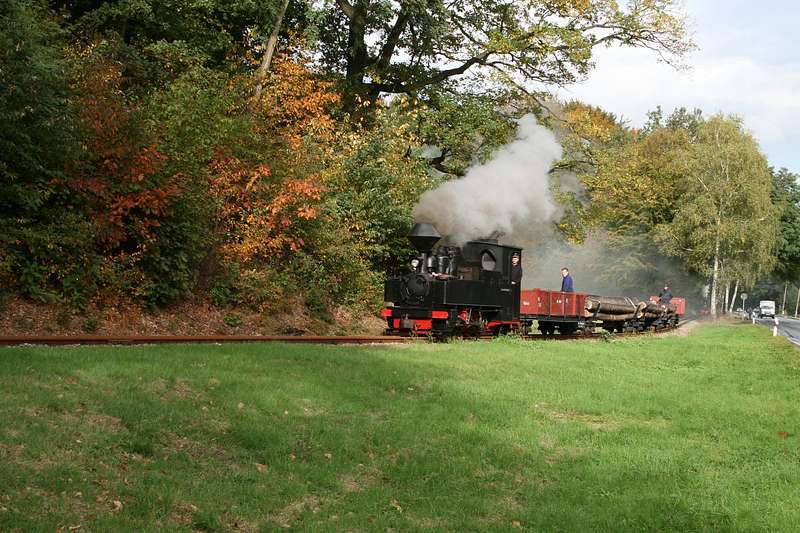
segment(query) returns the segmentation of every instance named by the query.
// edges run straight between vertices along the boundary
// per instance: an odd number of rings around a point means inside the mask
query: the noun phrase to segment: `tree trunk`
[[[724,302],[722,307],[722,311],[724,315],[725,314],[728,313],[728,308],[730,300],[729,301],[730,293],[730,282],[726,280],[725,287],[725,293]]]
[[[368,94],[364,85],[364,76],[370,60],[365,39],[368,3],[361,0],[353,4],[353,10],[349,22],[347,57],[345,80],[347,86],[342,101],[345,111],[352,112],[358,109],[363,101],[378,96]]]
[[[253,106],[257,105],[261,98],[264,82],[270,69],[272,60],[277,43],[278,38],[281,25],[286,12],[289,0],[283,0],[265,50],[263,58],[256,75],[256,85],[252,105]]]
[[[712,317],[717,318],[717,297],[719,270],[719,265],[720,261],[719,257],[720,247],[720,238],[718,234],[715,243],[715,248],[713,265],[712,282],[711,291],[710,312]]]
[[[732,298],[730,302],[730,305],[728,310],[729,314],[732,313],[735,307],[738,294],[739,281],[737,279],[735,283],[735,284]]]
[[[785,308],[787,295],[788,287],[788,280],[785,284],[783,297],[781,314],[785,314]]]
[[[795,310],[794,316],[797,317],[798,315],[798,311],[800,308],[800,284],[798,287],[798,292]]]

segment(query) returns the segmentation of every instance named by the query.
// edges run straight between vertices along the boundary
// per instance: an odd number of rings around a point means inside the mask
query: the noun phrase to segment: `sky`
[[[558,91],[561,99],[576,99],[598,106],[623,118],[632,126],[643,126],[648,111],[661,104],[666,116],[676,107],[700,108],[706,116],[720,112],[742,116],[746,128],[753,134],[772,166],[800,173],[800,4],[789,0],[683,0],[684,10],[688,13],[693,39],[700,48],[686,57],[687,71],[677,71],[667,64],[659,63],[656,54],[646,50],[626,48],[604,48],[595,51],[596,67],[585,82]]]

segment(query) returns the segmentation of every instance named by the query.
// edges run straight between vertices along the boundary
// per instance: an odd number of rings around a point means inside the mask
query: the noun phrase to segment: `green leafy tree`
[[[409,113],[406,105],[399,103],[377,112],[376,122],[366,134],[349,136],[339,148],[342,157],[327,172],[326,184],[329,190],[335,191],[333,198],[337,207],[337,216],[359,244],[358,251],[376,272],[397,271],[413,252],[406,237],[413,224],[412,208],[421,194],[433,184],[426,171],[426,161],[412,154],[420,145],[419,137],[414,133],[414,112]]]
[[[699,124],[697,138],[682,155],[681,161],[685,162],[684,174],[680,188],[682,194],[676,199],[679,206],[672,221],[660,226],[662,243],[666,251],[711,280],[711,311],[716,316],[721,284],[732,275],[751,283],[761,275],[768,273],[775,264],[774,251],[777,233],[777,212],[771,201],[772,179],[766,160],[752,136],[745,132],[739,118],[717,115]]]
[[[790,172],[784,167],[777,171],[773,170],[773,187],[772,196],[773,202],[780,212],[779,229],[776,246],[776,266],[770,281],[776,285],[781,295],[781,311],[785,312],[789,286],[792,283],[797,281],[800,276],[800,188],[797,183],[797,175]]]
[[[415,122],[418,141],[424,145],[420,155],[425,155],[429,164],[435,171],[450,175],[462,176],[470,166],[477,162],[486,162],[496,149],[510,140],[516,128],[511,118],[498,110],[498,101],[491,96],[480,96],[460,94],[441,94],[433,93],[425,105],[409,108],[409,118]]]
[[[687,38],[684,17],[673,0],[632,0],[624,7],[614,0],[587,1],[583,0],[459,0],[452,2],[437,0],[411,0],[400,2],[384,0],[327,0],[323,5],[323,21],[319,28],[320,50],[326,68],[343,79],[345,90],[345,108],[354,109],[360,101],[372,101],[382,93],[414,93],[450,82],[463,74],[479,84],[492,79],[515,89],[528,82],[540,84],[567,84],[583,77],[590,70],[593,47],[610,44],[651,48],[669,61],[680,58],[691,46]]]
[[[784,168],[773,172],[773,186],[772,197],[774,204],[781,210],[780,221],[776,250],[776,259],[775,276],[782,281],[797,281],[800,277],[800,186],[798,182],[798,175]]]
[[[559,165],[559,172],[567,171],[576,173],[583,188],[580,192],[561,192],[559,196],[571,209],[560,224],[568,238],[580,242],[588,235],[602,236],[606,248],[618,252],[604,254],[602,271],[597,275],[615,286],[635,291],[664,282],[666,261],[656,241],[655,230],[658,225],[671,222],[675,214],[681,174],[675,162],[677,153],[689,145],[691,136],[682,128],[666,128],[659,119],[648,127],[640,131],[626,127],[615,116],[600,109],[573,101],[562,108],[568,130],[564,138],[566,157]],[[672,277],[680,269],[672,268]]]
[[[65,270],[80,271],[80,258],[89,257],[80,235],[85,229],[84,221],[66,208],[74,201],[61,184],[65,163],[77,149],[77,136],[73,127],[75,114],[70,102],[69,82],[72,64],[62,51],[64,47],[64,35],[44,4],[36,1],[17,0],[0,3],[0,285],[7,287],[15,285],[26,295],[40,299],[47,299],[53,296],[45,287],[50,277]],[[64,264],[71,264],[77,268],[67,268]]]
[[[281,7],[279,0],[210,0],[201,2],[190,0],[123,0],[112,2],[100,0],[89,0],[77,2],[51,2],[52,6],[67,15],[69,28],[78,39],[110,38],[119,42],[119,55],[123,58],[126,78],[131,86],[147,91],[165,85],[190,69],[200,65],[225,72],[235,65],[244,70],[259,58],[247,56],[257,52],[252,48],[261,42],[271,31]],[[235,64],[230,61],[232,56],[240,60]]]

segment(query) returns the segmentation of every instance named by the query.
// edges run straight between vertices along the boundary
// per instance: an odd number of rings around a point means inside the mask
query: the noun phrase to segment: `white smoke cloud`
[[[517,235],[526,228],[535,233],[539,232],[561,213],[550,192],[548,172],[561,157],[563,149],[551,131],[537,122],[534,116],[529,114],[520,118],[516,140],[499,150],[489,162],[471,168],[463,178],[447,182],[435,189],[423,194],[414,210],[415,219],[419,222],[430,222],[453,242],[458,243],[489,236],[495,232],[511,235]]]

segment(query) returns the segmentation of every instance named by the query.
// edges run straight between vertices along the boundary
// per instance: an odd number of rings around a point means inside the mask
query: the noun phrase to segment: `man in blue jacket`
[[[573,284],[573,280],[569,273],[568,268],[564,267],[561,270],[562,279],[561,292],[570,292],[570,293],[574,292]]]

